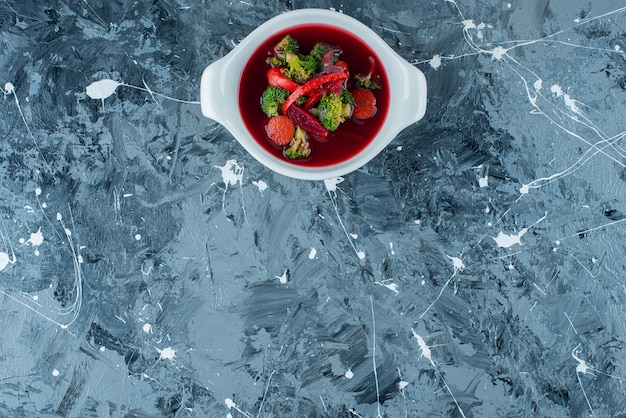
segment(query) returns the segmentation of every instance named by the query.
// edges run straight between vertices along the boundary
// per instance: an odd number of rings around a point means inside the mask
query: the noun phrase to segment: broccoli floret
[[[344,88],[343,88],[341,92],[340,97],[343,103],[345,104],[349,104],[353,106],[354,106],[355,102],[353,97],[350,91]]]
[[[287,157],[292,159],[305,158],[309,156],[311,151],[309,143],[307,137],[306,131],[299,126],[296,126],[296,130],[293,138],[288,146],[284,150],[284,155]]]
[[[280,87],[268,86],[263,93],[261,99],[261,107],[262,109],[268,117],[277,116],[283,104],[287,98],[290,94],[288,91]]]
[[[370,56],[369,59],[370,66],[367,74],[355,74],[354,79],[356,86],[362,88],[372,90],[377,89],[381,89],[382,85],[376,81],[372,79],[374,74],[375,66],[375,62],[374,58]]]
[[[285,76],[294,81],[301,84],[304,83],[310,79],[317,69],[317,63],[315,59],[308,55],[302,55],[294,53],[287,53],[286,58],[287,68],[284,73]]]
[[[335,46],[325,43],[319,42],[314,45],[309,54],[316,61],[318,70],[323,68],[323,60],[324,56],[328,51],[333,50],[339,51],[339,48]],[[333,65],[338,59],[338,54],[334,54],[330,56],[331,62]]]
[[[339,126],[343,122],[352,115],[353,105],[354,101],[351,94],[344,89],[341,94],[337,95],[330,92],[323,95],[318,105],[318,117],[323,126],[330,131],[336,130]],[[344,93],[345,90],[348,93]]]
[[[280,42],[276,44],[274,48],[274,52],[275,56],[281,59],[286,59],[287,54],[292,53],[297,53],[299,48],[297,43],[290,35],[286,35]]]
[[[380,89],[382,88],[381,84],[371,79],[371,74],[367,75],[355,74],[354,79],[356,86],[362,88],[372,90]]]

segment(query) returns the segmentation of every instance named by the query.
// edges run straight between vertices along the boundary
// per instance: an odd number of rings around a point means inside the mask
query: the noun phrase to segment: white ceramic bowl
[[[202,75],[200,93],[202,111],[205,116],[223,125],[256,160],[274,171],[293,178],[307,180],[323,180],[345,175],[363,166],[385,148],[401,130],[418,121],[424,116],[426,108],[426,81],[422,72],[404,60],[396,53],[372,30],[357,20],[342,13],[321,9],[300,9],[281,14],[267,21],[252,32],[231,51],[227,55],[208,66]],[[309,166],[288,161],[267,151],[251,134],[243,122],[238,101],[241,76],[251,55],[269,38],[292,27],[311,24],[321,24],[335,27],[356,37],[376,54],[387,76],[389,100],[388,111],[376,136],[367,146],[356,155],[344,161],[322,166]],[[334,42],[341,47],[341,38]],[[258,102],[259,97],[249,98]],[[268,67],[258,70],[265,72]]]

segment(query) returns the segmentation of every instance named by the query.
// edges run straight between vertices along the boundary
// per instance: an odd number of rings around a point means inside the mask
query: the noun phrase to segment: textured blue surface
[[[3,1],[0,6],[0,204],[0,417],[491,417],[614,417],[626,415],[626,184],[626,60],[626,4],[622,1],[287,1],[165,1],[143,2],[85,0],[81,1]],[[385,151],[358,172],[324,182],[304,182],[277,175],[256,163],[222,127],[202,117],[199,106],[163,98],[197,101],[201,71],[268,18],[284,11],[304,7],[333,8],[363,21],[428,78],[429,100],[426,118],[402,132]],[[105,78],[122,84],[105,100],[88,98],[85,87]]]

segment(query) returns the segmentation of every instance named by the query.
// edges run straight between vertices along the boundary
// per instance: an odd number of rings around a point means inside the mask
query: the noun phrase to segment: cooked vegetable
[[[374,58],[370,56],[369,59],[370,65],[368,73],[364,75],[362,74],[355,74],[354,78],[356,86],[362,88],[371,90],[376,89],[380,89],[382,88],[381,84],[374,80],[373,77],[375,69],[375,62]]]
[[[286,35],[280,42],[275,45],[274,50],[274,56],[280,60],[284,63],[286,60],[287,54],[292,53],[297,53],[299,48],[298,44],[290,35]]]
[[[296,126],[295,134],[288,147],[284,149],[284,155],[291,159],[296,159],[305,158],[309,156],[311,152],[310,146],[307,138],[307,134],[305,130],[299,126]]]
[[[339,53],[341,52],[341,49],[336,46],[331,45],[326,43],[319,42],[314,45],[309,54],[309,55],[315,59],[317,63],[317,69],[320,70],[324,67],[324,58],[326,54],[330,51],[334,51],[327,56],[333,64],[336,60],[337,61]]]
[[[291,119],[283,115],[271,117],[267,125],[267,134],[271,141],[277,145],[282,146],[289,144],[293,138],[295,133],[295,126]]]
[[[287,77],[291,80],[297,83],[302,84],[306,82],[310,79],[317,69],[317,63],[314,58],[311,57],[290,52],[286,56],[287,69],[284,74]]]
[[[266,128],[267,136],[271,142],[282,147],[284,158],[295,159],[309,158],[311,151],[310,137],[320,141],[326,140],[332,131],[338,130],[347,119],[369,119],[377,113],[376,97],[371,90],[380,89],[379,77],[375,73],[376,63],[373,57],[369,57],[369,70],[366,74],[350,75],[348,63],[339,59],[343,51],[339,47],[322,42],[315,44],[308,54],[302,54],[295,39],[287,34],[275,45],[267,62],[270,66],[266,74],[268,85],[261,97],[261,108],[269,118]],[[355,86],[352,92],[347,90],[346,86]],[[350,146],[347,141],[345,146]]]
[[[357,119],[367,119],[375,115],[377,110],[376,105],[376,99],[373,93],[369,90],[358,88],[351,92],[354,100],[354,104],[353,117]]]
[[[283,88],[270,85],[265,90],[262,95],[261,100],[261,107],[265,114],[270,117],[279,115],[279,112],[283,104],[290,94],[289,92]]]
[[[354,101],[350,93],[345,90],[346,92],[339,95],[329,92],[323,95],[320,100],[318,106],[318,117],[323,126],[330,131],[336,130],[340,125],[342,123],[352,115]]]
[[[296,125],[300,126],[308,132],[314,134],[321,139],[327,138],[329,132],[314,115],[299,105],[294,104],[288,108],[287,115]]]
[[[278,67],[268,69],[267,74],[268,84],[271,86],[278,87],[282,88],[292,93],[299,85],[295,82],[288,78],[284,75],[282,69]]]
[[[328,83],[340,80],[345,80],[348,76],[346,73],[340,72],[329,74],[319,77],[313,79],[303,85],[299,86],[286,100],[282,107],[283,114],[287,114],[287,111],[289,108],[296,100],[302,96],[307,96],[311,94],[316,89],[323,86]]]

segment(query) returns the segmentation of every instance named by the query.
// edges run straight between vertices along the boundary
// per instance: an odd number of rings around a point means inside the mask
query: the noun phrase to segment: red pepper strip
[[[312,108],[316,104],[320,101],[321,97],[325,94],[331,92],[336,95],[340,95],[343,87],[344,80],[336,80],[338,81],[330,82],[321,88],[316,89],[315,91],[311,93],[305,103],[304,108],[308,110]]]
[[[289,108],[299,97],[308,95],[319,87],[331,82],[341,80],[345,80],[348,76],[348,74],[344,72],[337,72],[324,75],[313,79],[302,85],[298,86],[286,100],[282,107],[282,112],[286,115]]]
[[[339,60],[335,62],[334,65],[340,68],[346,73],[349,74],[347,62]]]
[[[327,137],[329,133],[327,129],[323,126],[319,120],[301,106],[297,104],[294,104],[287,109],[287,116],[297,125],[308,132],[317,135],[321,140]]]
[[[319,89],[310,94],[306,102],[305,103],[304,108],[308,110],[314,106],[328,90],[329,89],[323,88],[325,89]]]
[[[280,67],[269,68],[267,72],[268,85],[283,88],[291,93],[295,91],[300,85],[289,79],[282,74]]]

